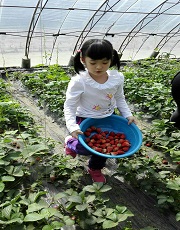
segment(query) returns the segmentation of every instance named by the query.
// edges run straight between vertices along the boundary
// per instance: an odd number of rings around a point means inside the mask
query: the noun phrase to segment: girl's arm
[[[80,99],[81,95],[83,92],[83,85],[80,80],[76,79],[76,77],[73,77],[69,83],[66,93],[66,99],[64,105],[64,113],[66,124],[66,126],[70,133],[71,133],[77,130],[80,130],[80,128],[78,124],[76,124],[76,111],[79,104]]]
[[[117,107],[119,111],[122,115],[124,117],[128,119],[128,124],[131,124],[132,122],[136,123],[135,117],[133,116],[131,111],[127,103],[125,98],[123,86],[124,86],[124,76],[122,75],[121,74],[122,82],[119,86],[117,91],[115,95],[116,103]]]

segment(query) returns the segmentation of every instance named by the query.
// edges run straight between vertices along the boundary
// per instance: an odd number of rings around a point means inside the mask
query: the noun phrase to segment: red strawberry
[[[121,137],[121,133],[116,133],[116,135],[119,139]]]
[[[106,137],[106,133],[104,132],[99,133],[104,137]]]
[[[122,148],[124,152],[125,150],[125,152],[129,150],[129,147],[123,147],[124,148]]]
[[[88,136],[86,139],[85,137],[85,141],[86,143],[90,142],[90,138]]]
[[[122,150],[118,150],[118,154],[123,154],[126,153]]]
[[[152,145],[152,143],[151,142],[148,142],[145,144],[147,147],[151,147]]]
[[[125,140],[124,139],[120,139],[119,142],[120,143],[122,144]]]
[[[107,148],[107,152],[109,153],[113,151],[113,147],[109,146]]]
[[[101,148],[106,149],[107,145],[106,147],[106,144],[101,144]]]
[[[113,151],[115,152],[111,152],[111,155],[118,155],[118,152],[116,151],[117,152]]]
[[[109,143],[105,143],[106,148],[107,147],[112,145]]]
[[[163,158],[162,163],[167,165],[168,163],[168,162],[165,158],[164,160]]]
[[[93,143],[91,141],[90,143],[89,141],[88,146],[92,148],[93,147]]]
[[[101,139],[101,143],[106,143],[106,140],[105,139]]]
[[[126,141],[125,140],[122,144],[122,147],[129,147],[130,145],[130,143]]]
[[[91,143],[95,143],[96,142],[95,139],[91,139],[90,141]]]
[[[110,136],[114,137],[115,135],[115,134],[112,130],[109,134],[109,136]]]
[[[119,149],[120,148],[117,147],[113,148],[113,152],[114,150],[115,152],[119,150]]]
[[[120,138],[121,137],[123,139],[127,138],[126,137],[125,134],[121,134]]]
[[[99,133],[103,132],[102,131],[101,128],[96,128],[96,132]]]
[[[91,134],[90,132],[86,131],[84,133],[85,136],[89,137]]]
[[[97,128],[94,126],[92,126],[90,127],[92,131],[96,131]]]
[[[94,150],[98,152],[102,152],[102,148],[98,147],[95,147]]]
[[[97,139],[97,134],[93,134],[91,137],[91,139]]]
[[[102,135],[100,134],[96,134],[97,139],[101,139],[102,137]]]
[[[115,143],[114,140],[111,140],[110,143],[112,145],[116,144]]]
[[[88,132],[92,132],[92,129],[91,128],[87,128],[86,131]]]

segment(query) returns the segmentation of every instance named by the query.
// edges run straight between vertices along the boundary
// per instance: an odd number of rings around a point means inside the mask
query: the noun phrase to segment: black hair
[[[174,77],[172,81],[172,85],[171,90],[172,96],[174,100],[177,105],[177,108],[176,109],[171,116],[170,121],[174,122],[174,126],[178,128],[179,130],[180,128],[180,72],[178,72]]]
[[[175,101],[179,109],[180,109],[180,72],[178,72],[174,77],[172,81],[172,86],[171,90],[173,98]]]
[[[120,63],[118,54],[116,50],[114,50],[112,45],[108,40],[102,39],[89,39],[91,40],[87,40],[82,46],[79,52],[78,51],[74,58],[74,68],[77,73],[81,72],[79,71],[84,71],[85,69],[84,65],[82,64],[80,59],[81,57],[83,58],[88,57],[94,60],[100,60],[106,58],[107,60],[111,60],[111,64],[110,67],[115,66],[119,69],[120,67]]]

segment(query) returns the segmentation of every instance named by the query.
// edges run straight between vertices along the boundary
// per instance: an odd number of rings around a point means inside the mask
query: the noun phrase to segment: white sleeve
[[[126,118],[130,116],[132,116],[131,110],[130,109],[126,101],[124,93],[124,88],[123,90],[124,84],[124,77],[121,73],[122,82],[117,91],[115,95],[116,103],[118,109],[122,115],[122,116]]]
[[[64,105],[64,113],[66,124],[66,126],[70,133],[81,128],[78,126],[80,125],[76,124],[76,111],[79,104],[80,97],[84,90],[83,82],[76,78],[77,77],[72,77],[72,78],[69,83],[68,86],[66,93],[66,99]]]

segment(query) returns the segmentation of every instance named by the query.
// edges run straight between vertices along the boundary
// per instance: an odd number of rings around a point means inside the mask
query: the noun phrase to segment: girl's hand
[[[136,125],[137,123],[137,122],[134,116],[130,116],[126,118],[128,119],[128,125],[134,122]]]
[[[78,135],[81,134],[82,134],[84,133],[80,130],[76,130],[72,132],[71,135],[73,137],[77,139],[78,139]]]

